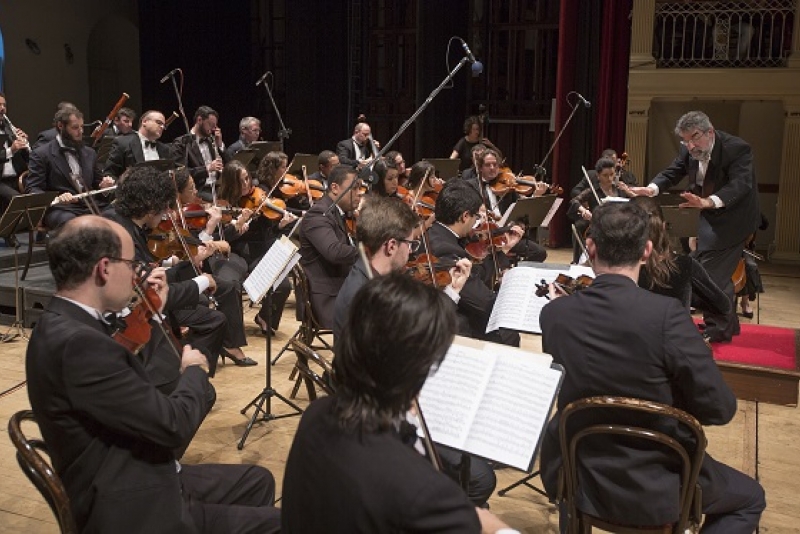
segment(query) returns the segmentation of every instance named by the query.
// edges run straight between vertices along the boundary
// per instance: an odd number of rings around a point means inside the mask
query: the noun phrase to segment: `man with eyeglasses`
[[[92,215],[69,220],[48,242],[47,251],[57,290],[33,331],[26,355],[29,400],[56,471],[65,487],[79,532],[279,532],[280,512],[274,508],[275,479],[267,469],[253,465],[180,465],[174,451],[186,447],[212,405],[213,389],[208,379],[206,356],[187,345],[178,356],[180,376],[174,392],[168,395],[156,390],[140,357],[113,340],[104,313],[120,311],[129,303],[136,278],[133,239],[121,225]],[[146,281],[166,303],[169,291],[163,270],[156,270]]]
[[[356,231],[356,238],[364,247],[369,266],[365,265],[363,258],[358,258],[349,273],[336,298],[333,330],[335,339],[339,339],[352,300],[356,293],[370,278],[370,272],[375,276],[401,271],[406,267],[410,256],[419,250],[420,241],[412,239],[414,230],[419,223],[419,217],[404,203],[389,197],[370,196],[361,208]],[[466,259],[461,259],[450,270],[452,280],[450,284],[442,288],[456,304],[459,300],[459,294],[470,273],[471,263]]]
[[[701,209],[696,257],[708,272],[712,279],[727,295],[731,303],[730,312],[725,316],[704,312],[705,331],[704,335],[709,342],[728,342],[741,331],[736,313],[734,286],[731,278],[741,258],[745,242],[761,223],[756,179],[751,148],[744,140],[724,132],[715,130],[708,116],[700,111],[692,111],[679,118],[674,131],[681,139],[681,150],[671,165],[656,176],[648,186],[630,188],[637,195],[654,196],[688,177],[690,189],[680,195],[686,200],[679,207]]]
[[[224,150],[223,156],[223,162],[227,163],[232,160],[235,155],[240,151],[249,147],[254,142],[258,141],[261,135],[261,124],[260,120],[254,117],[249,116],[241,119],[239,125],[239,139]]]
[[[115,138],[112,144],[103,172],[118,179],[127,168],[143,162],[161,159],[172,159],[172,152],[170,146],[160,141],[165,128],[165,117],[160,111],[150,110],[141,115],[139,131],[134,135],[122,135]]]

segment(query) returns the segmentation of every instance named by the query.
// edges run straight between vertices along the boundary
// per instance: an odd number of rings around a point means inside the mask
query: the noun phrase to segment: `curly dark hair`
[[[132,219],[139,218],[164,211],[174,204],[177,194],[174,182],[168,172],[161,172],[151,167],[135,167],[127,176],[125,180],[120,183],[116,191],[116,200],[115,209],[118,214]]]

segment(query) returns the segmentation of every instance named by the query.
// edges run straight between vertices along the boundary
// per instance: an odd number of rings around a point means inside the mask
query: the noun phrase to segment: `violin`
[[[182,238],[186,246],[189,255],[193,257],[198,253],[198,247],[204,243],[191,234],[189,230],[182,228],[173,226],[171,221],[164,221],[148,235],[148,249],[153,256],[159,260],[164,260],[173,256],[183,259],[192,259],[186,257],[187,251],[181,242]],[[171,226],[171,230],[163,230],[160,225],[168,222]]]
[[[259,213],[263,215],[268,219],[274,221],[280,220],[286,214],[286,205],[283,200],[274,198],[269,198],[265,192],[259,187],[255,187],[249,194],[242,197],[240,201],[240,207],[244,209],[251,209],[254,213]]]
[[[139,302],[132,308],[130,313],[122,319],[124,326],[113,333],[112,338],[132,353],[137,353],[149,342],[151,335],[151,326],[149,322],[155,312],[161,308],[162,302],[156,290],[152,286],[142,291],[136,291],[139,295]],[[145,275],[135,282],[136,287]]]
[[[594,280],[591,276],[585,275],[581,275],[576,278],[570,276],[563,273],[560,273],[552,283],[569,296],[577,291],[582,290],[590,286]],[[535,293],[537,297],[547,296],[549,292],[549,288],[547,283],[543,278],[540,284],[536,284],[536,291]]]
[[[522,196],[531,196],[540,184],[544,183],[537,180],[535,176],[516,176],[507,168],[503,168],[495,181],[490,186],[493,192],[498,196],[502,196],[513,190],[518,194]],[[563,188],[557,185],[551,184],[547,184],[547,190],[544,194],[554,194],[559,195],[563,194]]]
[[[406,264],[406,272],[411,275],[414,280],[421,282],[427,285],[431,285],[437,288],[442,288],[451,284],[452,280],[450,269],[455,266],[455,262],[448,262],[441,260],[430,254],[421,254]]]
[[[314,180],[301,180],[290,174],[285,174],[278,188],[281,193],[287,199],[295,197],[299,195],[305,195],[310,193],[311,199],[315,201],[321,198],[325,194],[325,189],[321,182]]]
[[[486,222],[481,224],[478,228],[471,230],[469,236],[469,240],[464,249],[477,261],[481,261],[488,255],[493,247],[504,247],[507,243],[506,234],[511,230],[511,226],[499,227],[496,223],[490,222]]]

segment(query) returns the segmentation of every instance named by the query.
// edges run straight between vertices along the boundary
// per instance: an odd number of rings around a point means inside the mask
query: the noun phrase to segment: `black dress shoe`
[[[224,349],[221,349],[220,355],[224,364],[225,358],[231,359],[236,366],[254,366],[258,365],[258,362],[246,356],[241,359],[235,358],[234,356]]]
[[[750,319],[752,319],[754,316],[754,312],[752,311],[749,312],[743,311],[741,313],[743,317]]]

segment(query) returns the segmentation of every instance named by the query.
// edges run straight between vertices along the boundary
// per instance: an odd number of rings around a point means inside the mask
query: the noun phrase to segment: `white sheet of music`
[[[299,260],[298,247],[283,235],[280,240],[276,240],[255,268],[244,282],[243,286],[252,302],[260,302],[266,294],[270,287],[276,287],[288,273],[293,265]]]
[[[594,276],[592,268],[583,266],[571,265],[568,270],[519,266],[509,270],[504,274],[500,288],[487,325],[486,333],[502,328],[532,333],[541,333],[539,318],[542,309],[549,301],[544,296],[536,297],[536,284],[544,283],[548,284],[554,281],[558,275],[564,273],[574,278],[582,274]]]
[[[465,338],[456,338],[440,369],[427,380],[420,395],[420,405],[432,436],[433,441],[524,470],[531,468],[541,433],[548,419],[562,374],[561,370],[550,368],[552,361],[551,356]]]

